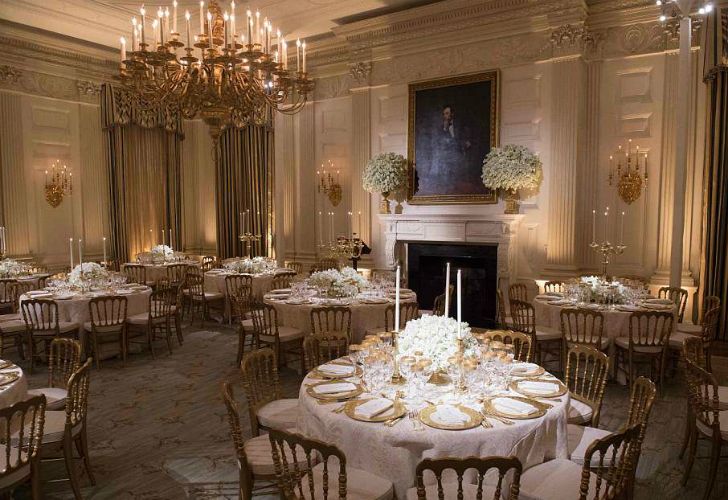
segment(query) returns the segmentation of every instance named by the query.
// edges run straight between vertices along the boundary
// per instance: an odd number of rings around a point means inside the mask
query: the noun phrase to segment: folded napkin
[[[330,374],[335,375],[346,375],[354,373],[354,367],[351,365],[344,365],[338,364],[328,363],[323,365],[319,366],[319,371]]]
[[[370,419],[385,412],[393,407],[393,403],[390,399],[379,398],[370,400],[360,405],[356,409],[356,414],[364,417]]]
[[[540,294],[535,297],[535,298],[539,300],[544,300],[549,301],[554,300],[558,300],[559,297],[554,296],[546,294]]]
[[[28,293],[26,294],[30,296],[41,295],[46,295],[50,294],[50,292],[46,290],[34,290],[26,292]]]
[[[543,295],[554,297],[563,297],[563,294],[559,292],[547,292]]]
[[[550,382],[528,381],[522,381],[517,385],[522,389],[535,394],[546,395],[552,394],[559,391],[559,385]]]
[[[499,411],[507,414],[524,416],[533,412],[536,408],[529,404],[509,398],[496,398],[492,400],[493,407]]]
[[[463,424],[469,421],[469,417],[455,406],[449,405],[440,405],[431,415],[431,419],[440,424],[449,425],[456,425]]]
[[[514,375],[521,374],[527,374],[532,373],[538,370],[539,365],[532,363],[521,363],[514,365],[510,373]]]
[[[356,385],[352,383],[346,382],[341,383],[327,384],[323,384],[314,386],[314,391],[319,394],[330,394],[343,393],[353,391],[356,389]]]
[[[133,291],[128,289],[120,289],[116,290],[116,292],[117,295],[129,295],[133,293]]]

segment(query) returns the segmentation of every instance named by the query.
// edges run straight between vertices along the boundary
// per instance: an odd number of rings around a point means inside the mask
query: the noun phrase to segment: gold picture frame
[[[480,178],[483,160],[490,149],[499,146],[500,70],[490,70],[485,72],[425,81],[409,83],[408,134],[408,153],[409,173],[407,198],[409,204],[420,205],[451,204],[497,204],[497,193],[484,187]],[[465,109],[458,116],[458,109]],[[484,116],[478,116],[479,109]],[[418,150],[420,155],[418,171]],[[479,101],[483,107],[477,107]]]

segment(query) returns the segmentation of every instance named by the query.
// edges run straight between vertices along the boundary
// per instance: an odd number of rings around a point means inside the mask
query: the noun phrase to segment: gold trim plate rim
[[[4,386],[12,383],[16,381],[20,378],[20,374],[16,372],[12,372],[8,373],[4,373],[0,374],[0,386]]]
[[[454,404],[453,406],[470,417],[470,421],[464,424],[442,424],[432,420],[431,415],[436,411],[437,407],[443,405],[433,405],[431,404],[420,411],[419,417],[420,421],[429,427],[441,430],[467,430],[477,427],[481,424],[483,417],[479,412],[461,404]]]
[[[538,378],[532,379],[521,379],[512,381],[509,385],[510,389],[524,396],[531,398],[554,398],[562,396],[568,391],[567,387],[558,379],[548,379]],[[554,384],[558,386],[558,390],[553,393],[550,393],[546,395],[531,392],[520,387],[519,384],[523,382],[541,382]]]
[[[351,363],[337,362],[323,363],[326,364],[334,364],[344,366],[350,366],[354,368],[353,372],[349,374],[343,374],[339,375],[328,373],[319,369],[322,365],[318,366],[312,370],[311,375],[327,380],[340,380],[349,378],[354,377],[360,377],[363,373],[361,367],[352,365]]]
[[[11,367],[15,365],[14,364],[12,361],[8,360],[0,360],[0,370],[6,369]]]
[[[530,397],[507,395],[501,395],[492,397],[484,401],[483,405],[485,410],[486,415],[490,413],[503,418],[518,420],[529,420],[539,418],[547,414],[548,406]],[[525,415],[507,413],[500,411],[493,405],[492,400],[499,398],[505,398],[520,401],[528,404],[534,407],[535,411]]]
[[[306,390],[307,394],[317,400],[334,402],[335,401],[345,401],[358,396],[363,393],[362,385],[351,382],[352,384],[356,386],[356,389],[347,392],[331,394],[320,394],[315,391],[315,387],[322,385],[338,383],[343,383],[338,380],[328,380],[310,385]]]
[[[398,400],[393,401],[393,407],[390,409],[382,413],[371,418],[367,418],[356,413],[356,408],[366,402],[377,399],[386,399],[384,398],[368,398],[364,399],[351,400],[345,403],[344,412],[351,419],[358,421],[370,423],[382,423],[393,419],[403,417],[406,413],[406,409],[403,403]]]
[[[512,369],[511,372],[511,376],[516,377],[522,378],[541,377],[539,376],[546,374],[545,369],[543,366],[537,365],[537,369],[533,372],[525,373],[514,373]]]

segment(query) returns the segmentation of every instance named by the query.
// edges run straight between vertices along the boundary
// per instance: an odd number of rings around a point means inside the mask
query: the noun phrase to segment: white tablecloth
[[[503,456],[515,455],[521,460],[525,469],[553,458],[568,458],[567,428],[569,395],[561,396],[561,401],[551,400],[552,407],[544,417],[528,420],[514,420],[514,425],[508,426],[491,419],[494,428],[487,429],[480,426],[469,430],[455,431],[440,430],[426,427],[424,431],[415,431],[408,417],[391,428],[382,424],[355,421],[344,414],[331,412],[340,404],[321,405],[306,393],[306,383],[318,382],[307,377],[301,387],[299,395],[299,417],[297,423],[298,430],[306,436],[336,445],[345,453],[348,465],[362,469],[392,481],[398,498],[404,500],[406,490],[415,485],[415,470],[418,463],[425,458],[484,456],[498,455]]]
[[[50,296],[58,306],[59,320],[65,322],[75,322],[82,326],[84,322],[90,321],[89,303],[92,298],[105,295],[105,292],[90,292],[89,294],[83,295],[76,295],[69,299],[57,300]],[[127,315],[130,316],[146,312],[148,311],[149,296],[151,295],[151,289],[147,286],[144,291],[134,292],[123,296],[127,298]],[[20,297],[21,302],[29,298],[28,294]]]
[[[270,291],[274,277],[278,274],[291,273],[291,269],[280,268],[271,273],[252,275],[252,293],[253,297],[261,298],[266,293]],[[227,299],[227,292],[225,282],[225,278],[230,275],[239,274],[226,271],[221,271],[213,270],[205,273],[204,278],[204,283],[205,291],[224,294]]]
[[[167,267],[174,264],[185,264],[192,267],[200,267],[200,262],[190,260],[190,261],[173,262],[161,264],[142,264],[145,269],[146,279],[149,283],[157,280],[167,278]]]
[[[10,366],[10,367],[0,370],[0,373],[19,373],[19,378],[11,383],[1,386],[0,387],[0,408],[6,408],[18,402],[26,399],[28,386],[27,385],[27,380],[22,369],[15,365]]]

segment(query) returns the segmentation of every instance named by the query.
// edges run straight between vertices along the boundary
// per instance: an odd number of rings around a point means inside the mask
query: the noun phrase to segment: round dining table
[[[568,392],[555,399],[538,399],[548,408],[543,416],[527,419],[510,420],[505,423],[486,416],[491,428],[480,425],[464,430],[445,430],[424,425],[421,418],[414,419],[407,416],[390,427],[382,423],[354,420],[341,408],[346,402],[323,403],[310,394],[311,385],[322,382],[315,373],[309,373],[302,383],[299,394],[299,415],[297,421],[297,431],[308,437],[336,445],[346,456],[347,464],[393,482],[397,498],[405,499],[407,490],[415,485],[417,464],[425,458],[484,456],[517,456],[525,469],[554,458],[568,458],[568,413],[570,401]],[[439,404],[454,396],[455,391],[451,385],[437,386],[428,383],[426,387],[427,401]],[[474,400],[463,405],[479,413],[483,403]],[[516,395],[512,391],[505,389],[499,396]],[[373,396],[365,392],[357,397],[366,399]],[[422,406],[411,406],[401,399],[407,407],[407,411]],[[546,372],[540,378],[551,379],[551,375]],[[358,383],[357,376],[345,380]]]
[[[314,298],[306,300],[291,298],[274,290],[264,296],[264,303],[272,306],[276,309],[278,325],[298,328],[305,334],[311,333],[311,311],[318,307],[335,306],[345,306],[351,310],[351,343],[358,343],[362,341],[368,331],[380,329],[385,326],[385,310],[395,302],[393,297],[379,298],[325,299]],[[416,293],[410,290],[401,290],[401,302],[417,302]]]
[[[6,408],[27,398],[27,394],[28,386],[26,377],[22,369],[10,361],[0,359],[0,408]]]
[[[251,274],[252,278],[252,288],[251,292],[253,296],[258,299],[271,290],[273,279],[279,274],[293,273],[293,270],[286,268],[279,268],[269,272],[255,274]],[[225,280],[227,276],[242,274],[224,269],[214,269],[204,273],[204,287],[206,292],[220,293],[224,294],[227,300],[227,292]]]
[[[161,279],[167,278],[167,268],[172,265],[177,264],[185,264],[191,267],[199,268],[202,264],[198,261],[192,260],[181,260],[183,261],[178,261],[162,263],[142,263],[145,269],[145,276],[148,283],[155,282]]]

